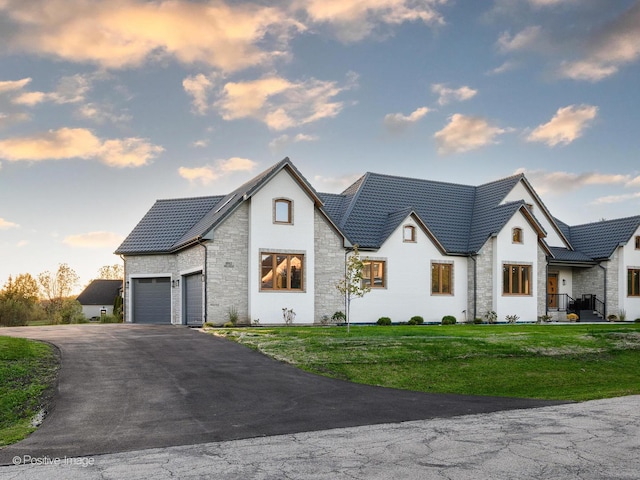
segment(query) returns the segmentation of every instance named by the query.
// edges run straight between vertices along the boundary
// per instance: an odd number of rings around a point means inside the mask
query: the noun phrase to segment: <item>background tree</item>
[[[123,265],[119,264],[115,264],[113,265],[109,265],[103,266],[99,269],[98,274],[98,279],[102,279],[119,280],[124,278],[124,270]]]
[[[64,307],[64,302],[72,293],[79,281],[79,277],[75,271],[65,263],[59,265],[58,270],[54,273],[47,271],[43,272],[38,275],[38,280],[47,303],[45,309],[50,318],[53,323],[60,323],[59,317]]]
[[[44,313],[39,303],[39,287],[37,281],[29,273],[25,274],[19,274],[14,280],[11,275],[0,292],[0,325],[7,326],[15,326],[26,325],[32,321],[42,320],[44,317]]]
[[[360,298],[370,291],[370,286],[363,283],[363,272],[366,260],[361,259],[357,245],[355,245],[352,253],[346,260],[344,276],[335,287],[345,296],[346,312],[347,333],[350,333],[350,306],[352,298]]]

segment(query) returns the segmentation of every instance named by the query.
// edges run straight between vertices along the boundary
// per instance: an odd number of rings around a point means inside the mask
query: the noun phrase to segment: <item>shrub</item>
[[[205,322],[203,325],[204,328],[213,328],[215,327],[213,323],[211,322]]]
[[[455,316],[447,315],[442,318],[442,325],[452,325],[456,324],[456,320],[457,321]]]
[[[637,318],[633,321],[636,323],[640,323],[640,318]]]
[[[121,323],[122,321],[120,318],[114,315],[102,315],[100,318],[100,323]],[[85,322],[76,322],[79,323],[87,323]]]
[[[491,310],[492,311],[487,311],[484,316],[484,317],[488,324],[489,323],[491,324],[496,323],[497,319],[497,314],[495,311]]]
[[[512,315],[506,315],[505,318],[506,321],[511,324],[515,324],[520,317],[518,315],[514,314]]]
[[[345,323],[346,321],[346,315],[341,311],[337,311],[332,315],[331,319],[334,323],[338,324]]]
[[[230,323],[234,326],[236,326],[238,322],[238,317],[239,319],[237,308],[234,306],[230,306],[227,312],[228,322],[226,323]]]
[[[296,314],[293,309],[283,308],[282,307],[282,311],[283,319],[286,325],[291,325],[293,322],[295,318]]]
[[[409,324],[412,325],[422,325],[424,322],[424,318],[421,316],[414,316],[409,320]]]
[[[617,321],[618,319],[617,315],[613,314],[611,314],[607,316],[607,319],[610,321]]]
[[[567,314],[567,320],[571,322],[574,322],[579,321],[579,316],[575,313],[571,313]]]
[[[474,318],[473,323],[476,324],[481,324],[483,323],[483,319],[479,317],[475,317],[477,318]]]
[[[380,317],[377,321],[377,325],[388,326],[392,323],[390,318],[388,317]]]
[[[536,323],[545,323],[551,321],[552,318],[554,318],[550,315],[546,314],[538,317],[538,322]]]
[[[622,309],[621,309],[618,316],[620,321],[625,321],[626,319],[627,313],[626,315],[626,310]]]
[[[226,322],[223,325],[224,328],[233,328],[235,325],[230,321]]]

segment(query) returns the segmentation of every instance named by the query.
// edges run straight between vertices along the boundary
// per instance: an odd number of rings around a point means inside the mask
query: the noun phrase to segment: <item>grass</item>
[[[215,330],[216,334],[225,336],[274,358],[293,364],[306,371],[355,382],[417,391],[581,401],[640,393],[640,324],[604,324],[600,325],[510,325],[394,326],[388,327],[352,326],[350,336],[343,327],[290,327],[227,329]]]
[[[4,337],[0,336],[0,447],[14,443],[24,438],[37,428],[32,423],[33,418],[45,406],[51,395],[56,378],[59,362],[57,352],[51,345],[40,342],[19,338]]]

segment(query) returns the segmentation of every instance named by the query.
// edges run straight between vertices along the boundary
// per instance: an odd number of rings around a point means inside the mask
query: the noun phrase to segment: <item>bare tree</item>
[[[38,275],[38,281],[41,287],[45,297],[50,302],[54,304],[61,304],[63,299],[70,296],[74,288],[79,283],[79,277],[75,271],[65,263],[59,265],[58,270],[54,273],[47,271],[43,272]]]
[[[116,264],[110,265],[103,266],[99,269],[97,278],[101,279],[120,280],[124,278],[124,267],[120,264]]]
[[[352,298],[360,298],[370,291],[371,287],[363,282],[363,272],[365,265],[365,260],[361,259],[357,245],[355,245],[352,254],[347,258],[345,266],[345,274],[335,287],[345,296],[346,310],[347,333],[350,333],[350,306]]]

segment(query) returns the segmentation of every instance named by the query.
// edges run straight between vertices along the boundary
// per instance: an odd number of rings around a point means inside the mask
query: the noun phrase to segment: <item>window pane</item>
[[[291,219],[290,218],[290,207],[291,205],[289,201],[283,200],[277,200],[275,203],[275,222],[290,223]]]
[[[530,267],[524,266],[519,268],[521,268],[522,277],[521,280],[521,285],[522,287],[520,293],[524,294],[528,294],[530,293],[529,289],[530,285],[529,268]]]
[[[404,229],[404,241],[408,241],[410,242],[415,240],[415,230],[413,226],[405,226]]]
[[[299,256],[291,256],[290,261],[290,274],[291,282],[290,289],[302,289],[302,258]]]
[[[441,272],[442,286],[441,293],[450,294],[451,292],[451,265],[447,264],[443,264],[441,267]]]
[[[365,262],[363,267],[362,274],[363,278],[362,283],[367,286],[371,286],[371,265],[369,262]]]
[[[511,293],[510,284],[510,277],[509,273],[510,269],[508,266],[504,266],[503,269],[503,293],[507,294]]]
[[[432,264],[431,270],[432,288],[432,293],[440,293],[440,287],[439,272],[440,274],[439,265],[437,264]]]
[[[273,289],[273,256],[269,254],[270,255],[261,255],[261,288],[266,289]]]
[[[519,268],[516,266],[512,266],[511,269],[511,293],[515,294],[520,293],[519,271]]]
[[[383,269],[384,263],[382,262],[372,262],[373,274],[373,285],[376,287],[384,287],[384,282],[383,280],[384,276],[384,267]]]
[[[275,255],[276,263],[276,275],[275,288],[284,289],[288,288],[288,282],[287,284],[288,276],[288,257],[285,255]]]
[[[640,270],[634,269],[628,269],[628,296],[640,296]]]

